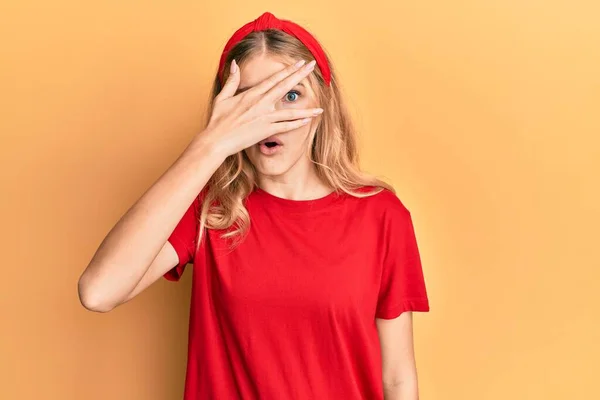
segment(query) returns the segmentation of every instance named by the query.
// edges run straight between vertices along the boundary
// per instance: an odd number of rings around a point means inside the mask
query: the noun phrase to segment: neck
[[[278,197],[294,200],[310,200],[323,197],[331,193],[332,189],[318,177],[316,167],[310,160],[306,160],[307,162],[299,162],[283,174],[279,175],[259,175],[258,180],[258,186],[262,189]]]

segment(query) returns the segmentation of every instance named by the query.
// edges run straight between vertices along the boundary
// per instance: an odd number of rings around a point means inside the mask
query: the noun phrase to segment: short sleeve
[[[171,281],[178,281],[181,277],[184,271],[185,267],[188,263],[193,263],[199,229],[200,207],[200,195],[198,195],[186,211],[169,237],[168,242],[172,245],[176,252],[178,257],[178,264],[164,274],[164,278]]]
[[[376,314],[377,318],[391,319],[397,317],[405,311],[429,311],[429,304],[417,241],[410,212],[396,198],[392,207],[388,207],[384,221],[384,238],[381,279]]]

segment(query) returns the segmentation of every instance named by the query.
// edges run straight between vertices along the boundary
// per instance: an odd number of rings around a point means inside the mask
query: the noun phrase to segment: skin
[[[259,174],[259,185],[265,190],[280,197],[291,199],[309,199],[322,197],[333,190],[317,179],[315,167],[310,160],[307,151],[307,142],[319,123],[316,117],[311,124],[277,135],[284,145],[276,155],[264,156],[256,146],[244,150]],[[380,340],[385,400],[418,400],[417,379],[413,341],[412,312],[404,312],[397,318],[388,320],[376,318],[376,324]],[[252,58],[241,67],[240,88],[244,89],[252,86],[285,67],[281,62],[267,56]],[[278,104],[277,108],[307,108],[320,106],[306,77],[288,93]]]
[[[412,312],[406,311],[396,318],[387,320],[385,319],[376,318],[376,324],[380,340],[380,344],[382,357],[382,371],[385,400],[418,400],[418,383],[413,340],[413,319]]]
[[[135,297],[177,264],[177,254],[168,239],[187,209],[226,158],[276,133],[289,131],[305,125],[304,118],[314,116],[315,109],[293,109],[275,110],[275,104],[300,81],[311,73],[314,61],[304,66],[299,62],[280,71],[241,95],[233,96],[240,82],[239,68],[232,64],[231,73],[223,88],[215,100],[215,107],[208,126],[196,135],[176,160],[143,194],[127,211],[111,229],[103,240],[79,279],[77,287],[80,302],[86,309],[96,312],[107,312]]]
[[[78,281],[78,293],[82,304],[86,309],[97,312],[107,312],[132,299],[178,264],[178,255],[167,239],[186,209],[226,156],[209,136],[203,133],[194,138],[182,154],[122,217],[106,236]],[[263,156],[255,145],[243,150],[257,169],[259,187],[279,197],[297,200],[321,198],[333,190],[319,180],[307,153],[307,142],[316,129],[318,122],[318,116],[310,124],[275,135],[284,143],[277,155]],[[385,400],[418,400],[417,381],[413,348],[412,313],[404,312],[397,318],[388,320],[376,319],[382,354],[382,369]],[[287,66],[272,58],[262,56],[247,61],[240,68],[238,92],[252,87],[274,73]],[[301,109],[319,106],[307,79],[303,78],[276,105],[276,109],[295,108]]]
[[[268,192],[280,197],[296,200],[314,199],[325,196],[333,190],[318,179],[314,166],[310,160],[307,150],[307,141],[317,128],[320,117],[315,117],[309,124],[296,129],[275,135],[284,144],[275,155],[264,156],[256,145],[244,150],[246,154],[258,172],[258,180],[259,186]],[[283,69],[286,65],[271,57],[263,55],[251,59],[240,66],[241,75],[238,92],[255,85],[274,73]],[[304,78],[276,104],[276,109],[290,109],[314,108],[320,106],[313,91],[310,86],[308,79]]]

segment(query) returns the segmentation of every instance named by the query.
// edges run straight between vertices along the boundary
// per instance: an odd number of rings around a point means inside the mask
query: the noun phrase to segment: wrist
[[[224,140],[219,140],[219,135],[212,131],[207,129],[205,129],[192,140],[190,146],[195,151],[203,153],[207,156],[209,156],[219,161],[220,165],[230,154],[230,150],[228,149]]]
[[[227,156],[222,148],[205,136],[205,132],[203,132],[196,136],[189,144],[182,155],[183,158],[187,158],[203,164],[204,168],[209,167],[209,169],[216,170],[225,160]]]

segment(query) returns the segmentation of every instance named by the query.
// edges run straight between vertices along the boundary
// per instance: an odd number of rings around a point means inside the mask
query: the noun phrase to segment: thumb
[[[240,80],[240,76],[239,67],[234,59],[231,64],[230,69],[230,73],[220,93],[218,95],[216,100],[221,101],[228,98],[233,97],[239,85]]]

